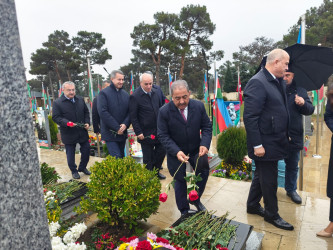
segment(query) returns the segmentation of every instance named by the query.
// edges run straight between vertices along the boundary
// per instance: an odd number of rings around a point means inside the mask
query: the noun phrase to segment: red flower
[[[88,140],[90,144],[91,142],[90,138],[89,140]]]
[[[101,249],[102,245],[100,244],[96,244],[96,249],[99,249],[97,250]]]
[[[136,249],[137,250],[150,250],[152,249],[151,245],[149,241],[145,240],[146,241],[140,241],[137,246]]]
[[[138,238],[137,236],[131,236],[133,237],[129,237],[127,240],[127,242],[129,242]]]
[[[119,239],[121,241],[126,243],[127,242],[127,238],[125,237],[123,237]]]
[[[198,194],[196,190],[192,190],[191,192],[190,190],[189,197],[190,201],[194,201],[198,199],[199,198]]]
[[[167,244],[169,244],[169,241],[166,239],[159,237],[157,237],[156,241],[157,243],[161,242]]]
[[[185,233],[188,237],[189,235],[189,234],[186,230]]]
[[[45,194],[47,191],[47,189],[45,187],[43,191]]]
[[[67,126],[72,127],[74,126],[74,123],[72,122],[67,122]]]
[[[155,135],[151,134],[151,136],[150,136],[153,141],[156,137]]]
[[[167,198],[168,197],[166,193],[161,193],[159,197],[159,200],[162,202],[166,202]]]

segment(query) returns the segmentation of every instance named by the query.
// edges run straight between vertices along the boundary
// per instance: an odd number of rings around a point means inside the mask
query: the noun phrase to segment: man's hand
[[[84,123],[84,127],[87,131],[89,128],[89,124],[87,122],[85,125]]]
[[[139,138],[137,139],[144,140],[144,135],[142,133],[137,136]]]
[[[304,99],[296,94],[295,97],[295,101],[296,105],[301,106],[303,106],[305,102]]]
[[[188,162],[189,157],[184,154],[184,152],[180,151],[177,153],[177,157],[179,161],[184,162]]]
[[[125,124],[120,124],[120,129],[119,130],[120,132],[124,132],[127,128]]]
[[[263,146],[262,146],[258,148],[254,148],[254,155],[258,157],[263,157],[265,154],[265,150]]]
[[[199,151],[199,157],[200,157],[208,153],[208,149],[204,146],[200,146]]]

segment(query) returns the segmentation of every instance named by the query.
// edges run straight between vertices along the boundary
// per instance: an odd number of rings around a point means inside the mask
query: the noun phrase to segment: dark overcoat
[[[245,104],[244,111],[244,122],[247,134],[247,139],[248,153],[249,157],[255,160],[270,161],[277,161],[285,158],[286,156],[288,145],[288,129],[289,117],[287,105],[286,90],[286,85],[284,79],[275,79],[267,69],[263,68],[257,74],[253,76],[247,84],[244,91]],[[254,155],[254,147],[254,146],[263,145],[266,154],[262,157],[258,157]]]
[[[117,90],[112,82],[109,87],[104,88],[98,95],[97,104],[98,113],[100,117],[100,124],[101,130],[102,140],[107,141],[122,141],[127,139],[127,129],[123,135],[118,135],[114,134],[120,129],[120,124],[125,124],[128,128],[130,124],[129,109],[129,94],[125,90],[121,89]]]
[[[76,123],[80,123],[84,124],[86,123],[90,125],[90,120],[89,111],[82,97],[76,96],[74,97],[75,103],[74,103],[68,99],[63,95],[53,103],[52,118],[60,127],[61,139],[64,144],[71,144],[80,143],[84,142],[88,140],[88,132],[85,128],[77,127],[68,127],[67,124],[70,121]]]
[[[95,97],[93,101],[92,108],[92,121],[93,125],[94,133],[100,133],[100,117],[98,113],[97,106],[97,97]]]
[[[169,157],[175,157],[179,151],[183,151],[186,155],[189,154],[193,155],[199,152],[199,147],[204,146],[209,150],[212,136],[212,124],[206,113],[205,107],[202,102],[195,100],[189,99],[187,122],[185,122],[178,109],[172,101],[160,108],[157,125],[157,130],[158,138],[166,150]]]
[[[331,198],[333,198],[333,135],[331,139],[331,144],[330,155],[328,171],[327,184],[327,196]],[[324,115],[324,119],[327,126],[331,131],[332,133],[333,131],[333,112],[329,104],[326,105],[326,110]]]
[[[290,139],[289,142],[289,150],[297,151],[303,149],[303,128],[302,115],[312,115],[314,111],[314,107],[312,103],[307,94],[307,92],[304,88],[298,87],[294,81],[289,85],[288,84],[286,90],[289,112],[290,117],[289,130],[289,135]],[[300,106],[295,103],[295,98],[296,94],[304,99],[305,102],[303,106]]]
[[[129,108],[131,122],[136,135],[142,134],[146,137],[152,135],[157,136],[157,120],[159,109],[162,105],[158,90],[153,88],[151,91],[151,97],[143,91],[141,87],[138,87],[135,91],[130,97],[130,101]],[[143,140],[139,140],[140,143],[154,144],[157,140],[152,140],[148,138]]]

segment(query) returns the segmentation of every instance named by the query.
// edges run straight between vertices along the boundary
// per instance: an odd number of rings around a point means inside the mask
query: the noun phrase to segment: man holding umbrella
[[[314,111],[314,107],[307,94],[307,92],[304,88],[297,86],[294,80],[294,74],[291,69],[294,65],[289,65],[289,70],[285,73],[284,80],[286,81],[287,87],[286,88],[287,100],[289,111],[290,121],[288,129],[289,139],[288,153],[286,158],[284,159],[286,164],[285,171],[285,189],[288,195],[292,201],[298,204],[302,204],[302,200],[296,191],[297,187],[298,166],[298,162],[300,157],[300,152],[303,148],[303,130],[302,115],[312,115]]]

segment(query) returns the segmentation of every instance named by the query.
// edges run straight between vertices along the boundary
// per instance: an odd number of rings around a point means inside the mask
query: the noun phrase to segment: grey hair
[[[71,85],[75,87],[75,86],[74,82],[70,81],[67,81],[62,84],[62,89],[64,89],[65,85]]]
[[[110,75],[110,78],[113,79],[117,76],[115,75],[118,74],[124,75],[124,73],[120,70],[113,70]]]
[[[145,72],[142,74],[141,74],[139,78],[140,82],[142,82],[144,74],[145,75],[146,75],[150,76],[153,81],[153,74],[150,72],[151,73]]]
[[[186,89],[189,93],[189,87],[186,81],[184,80],[176,80],[176,81],[172,83],[171,88],[171,95],[173,95],[173,91],[176,89],[181,88],[186,88]]]
[[[266,61],[266,64],[272,64],[276,59],[280,60],[284,58],[286,56],[290,57],[289,56],[289,55],[285,50],[281,49],[276,49],[272,50],[272,51],[268,53]]]
[[[103,87],[107,84],[109,84],[110,86],[111,82],[110,80],[104,80],[103,83],[102,87],[103,85]]]

